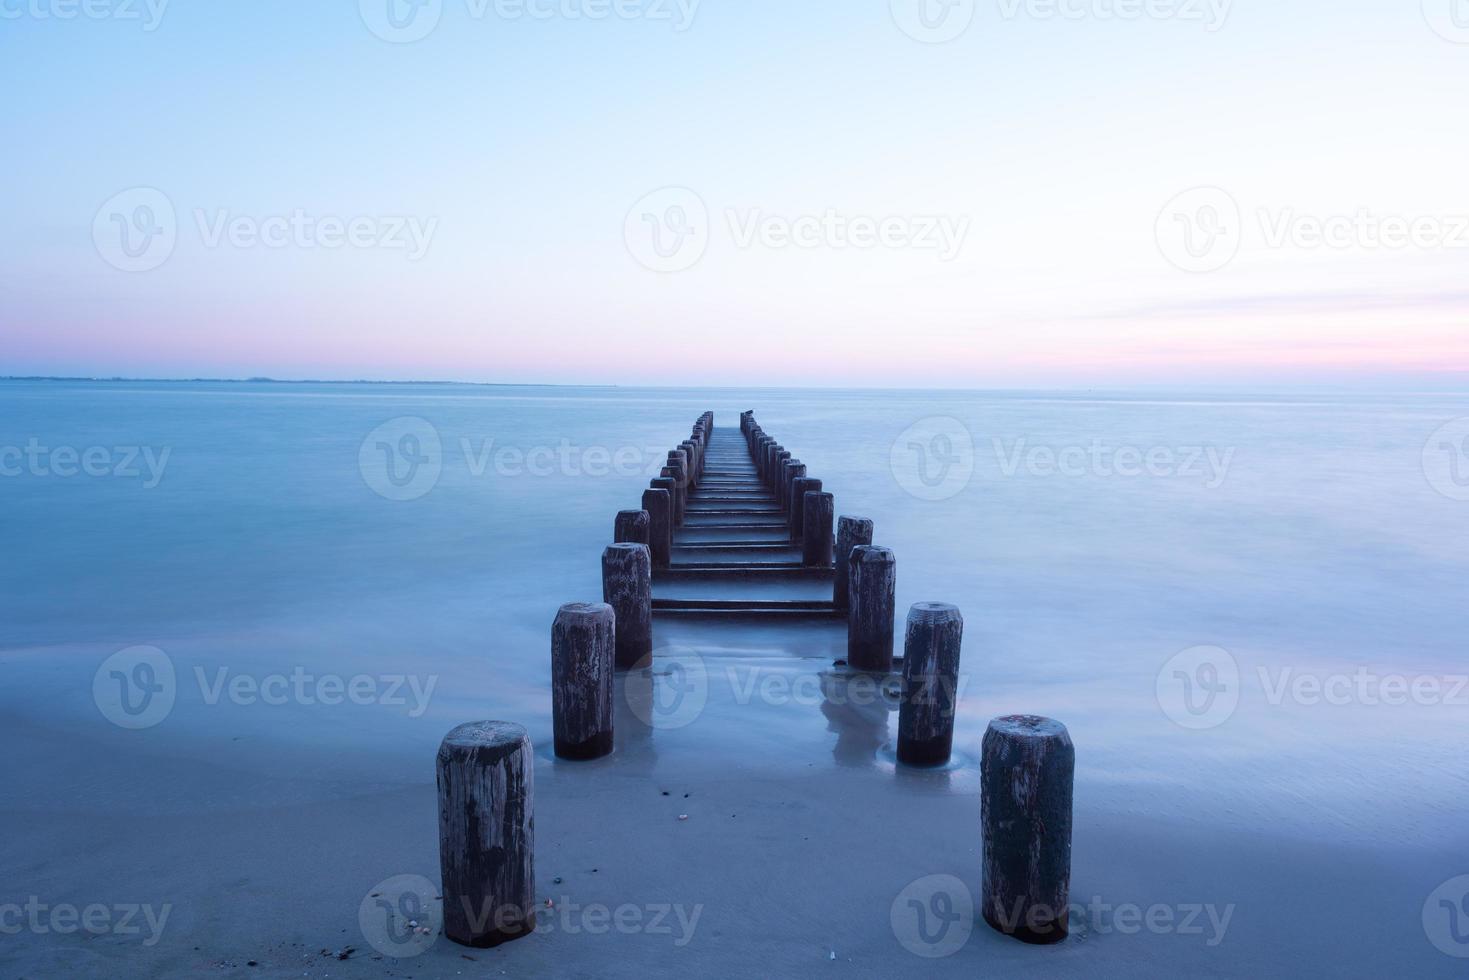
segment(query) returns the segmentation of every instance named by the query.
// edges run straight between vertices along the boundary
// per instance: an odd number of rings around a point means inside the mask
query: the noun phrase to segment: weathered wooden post
[[[802,553],[803,564],[809,567],[825,567],[832,565],[833,551],[834,496],[830,493],[816,491],[805,493],[804,500]]]
[[[670,450],[667,455],[667,465],[679,472],[679,477],[684,483],[686,487],[692,485],[692,472],[691,457],[687,449]]]
[[[613,748],[613,684],[615,649],[615,615],[611,606],[604,603],[574,603],[561,606],[552,626],[552,679],[554,750],[558,757],[576,760],[596,759],[609,754]]]
[[[619,543],[637,543],[650,545],[650,514],[644,510],[628,510],[619,512],[616,516],[614,524],[614,542]]]
[[[842,516],[837,523],[836,540],[834,555],[833,600],[836,610],[845,610],[849,608],[849,559],[854,548],[860,545],[871,545],[873,540],[873,520],[858,517]]]
[[[793,480],[791,504],[788,514],[788,523],[790,534],[790,540],[794,543],[800,543],[803,539],[804,517],[804,499],[806,493],[823,491],[823,485],[820,479],[801,477]]]
[[[689,480],[691,489],[696,488],[702,472],[700,444],[693,439],[683,441],[680,448],[687,454],[689,465]]]
[[[1058,943],[1067,937],[1075,751],[1066,727],[1058,722],[1038,716],[1017,715],[998,718],[990,722],[982,743],[983,919],[998,931],[1030,944]]]
[[[602,562],[604,601],[613,608],[616,618],[615,666],[618,671],[632,669],[652,653],[652,563],[649,547],[639,544],[613,544],[605,550]]]
[[[854,669],[875,672],[891,672],[893,658],[896,572],[895,555],[890,549],[873,546],[856,546],[848,558],[850,589],[848,663]]]
[[[773,456],[771,471],[767,484],[771,492],[778,492],[780,487],[782,475],[787,461],[792,458],[792,453],[788,450],[782,449]]]
[[[932,766],[945,764],[951,756],[963,628],[961,611],[951,603],[923,602],[911,607],[906,623],[903,674],[903,695],[899,709],[897,758],[899,762],[916,766]]]
[[[765,447],[762,471],[764,484],[769,488],[774,488],[776,463],[780,453],[784,451],[780,443],[771,443]]]
[[[672,475],[678,482],[686,503],[688,496],[692,489],[691,471],[686,451],[670,451],[667,456],[666,469],[672,470]]]
[[[459,725],[443,739],[436,758],[444,932],[454,943],[486,949],[528,934],[535,929],[533,802],[533,749],[526,729],[515,723],[486,721]]]
[[[807,467],[798,460],[793,460],[788,473],[785,477],[785,485],[781,490],[779,502],[782,510],[789,516],[794,489],[794,480],[807,476]]]
[[[775,444],[774,439],[767,435],[762,434],[759,438],[754,456],[754,460],[757,476],[763,481],[766,475],[765,466],[765,458],[768,447]]]
[[[649,517],[649,544],[652,560],[655,567],[667,567],[671,560],[672,533],[673,525],[671,492],[665,489],[650,489],[643,492],[642,507]]]
[[[649,482],[653,487],[667,489],[672,493],[673,497],[675,527],[682,526],[685,518],[686,497],[675,470],[665,466],[660,470],[660,476]]]
[[[775,502],[780,508],[785,508],[785,498],[788,491],[793,467],[800,464],[800,460],[794,457],[782,461],[777,480],[774,495]]]

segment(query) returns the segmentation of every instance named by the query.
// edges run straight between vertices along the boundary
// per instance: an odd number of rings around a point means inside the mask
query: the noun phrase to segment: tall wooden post
[[[982,742],[981,781],[983,843],[984,847],[982,917],[996,930],[1031,944],[1058,943],[1067,937],[1072,827],[1072,808],[1075,750],[1064,724],[1043,717],[1019,715],[992,720]]]
[[[805,494],[812,492],[822,492],[823,486],[821,479],[803,477],[793,480],[792,500],[788,516],[790,539],[794,543],[800,543],[803,539]]]
[[[665,489],[650,489],[643,492],[642,505],[643,509],[649,516],[649,542],[651,557],[655,567],[662,568],[667,567],[671,560],[672,532],[673,527],[672,502],[671,492]]]
[[[649,547],[639,544],[613,544],[605,550],[602,561],[604,602],[612,606],[616,617],[616,670],[623,671],[634,668],[652,653],[652,565]]]
[[[631,543],[650,544],[650,515],[643,510],[620,511],[616,516],[614,524],[614,542],[619,543]]]
[[[574,603],[561,606],[552,626],[552,679],[554,750],[558,757],[576,760],[596,759],[609,754],[613,748],[613,684],[615,649],[615,615],[611,606],[604,603]]]
[[[535,929],[533,799],[534,752],[526,729],[514,723],[486,721],[459,725],[443,739],[436,758],[444,934],[457,944],[486,949],[531,933]]]
[[[870,519],[847,516],[842,516],[837,523],[836,540],[834,555],[833,600],[836,610],[849,609],[849,559],[854,548],[860,545],[872,545],[874,524]]]
[[[895,555],[890,549],[872,546],[859,546],[853,549],[848,559],[851,597],[849,615],[848,662],[853,669],[874,672],[891,672],[893,658],[896,572]]]
[[[803,564],[809,567],[824,567],[832,565],[833,551],[833,531],[834,499],[831,493],[815,491],[806,493],[804,497],[803,532],[802,550],[803,554]]]
[[[926,602],[912,605],[906,622],[903,696],[899,710],[897,758],[899,762],[916,766],[942,765],[950,759],[952,749],[963,627],[962,615],[957,607],[948,603]]]

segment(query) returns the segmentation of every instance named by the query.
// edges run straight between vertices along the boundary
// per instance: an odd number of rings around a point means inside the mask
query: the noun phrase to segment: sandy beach
[[[1291,678],[1377,673],[1453,677],[1453,656],[1422,631],[1414,651],[1382,644],[1427,595],[1348,555],[1412,549],[1422,582],[1459,560],[1401,515],[1386,524],[1343,502],[1322,513],[1308,490],[1290,498],[1271,441],[1299,406],[1195,402],[1174,442],[1211,430],[1237,452],[1228,480],[1071,481],[980,465],[968,491],[938,503],[915,499],[884,463],[900,429],[925,409],[997,431],[1011,414],[1036,419],[1029,438],[1065,444],[1068,425],[1152,426],[1149,403],[839,396],[854,424],[836,426],[821,397],[765,396],[850,511],[867,513],[900,556],[899,604],[950,598],[967,616],[954,761],[936,772],[897,765],[892,692],[836,665],[847,653],[842,623],[655,619],[655,665],[617,679],[614,754],[578,764],[551,755],[549,628],[558,604],[600,595],[598,556],[642,477],[473,475],[453,446],[489,435],[519,445],[658,446],[705,396],[387,391],[189,388],[86,392],[120,432],[144,426],[173,449],[171,468],[153,490],[81,481],[20,486],[18,543],[34,565],[8,572],[5,689],[4,967],[15,977],[350,977],[791,975],[805,973],[1045,976],[1458,975],[1451,933],[1432,931],[1435,892],[1463,872],[1461,709],[1442,704],[1311,703]],[[433,756],[441,737],[462,721],[494,718],[525,724],[535,745],[537,934],[489,951],[459,947],[434,931],[438,873]],[[989,718],[1022,710],[1065,720],[1077,749],[1070,939],[1054,947],[1029,947],[994,933],[972,911],[980,889],[979,743]],[[449,448],[439,485],[417,501],[383,500],[359,471],[358,446],[387,413],[431,416]],[[1256,507],[1266,495],[1357,530],[1339,535],[1333,579],[1313,578],[1285,540],[1241,539],[1198,522],[1198,504],[1218,515]],[[1225,645],[1240,664],[1239,703],[1207,729],[1185,728],[1158,685],[1177,655],[1202,643]],[[173,674],[167,711],[129,729],[106,692],[117,656],[144,646]],[[221,411],[264,398],[287,424],[220,452],[208,449]],[[1409,439],[1441,406],[1363,407],[1384,440]],[[1353,448],[1353,463],[1412,494],[1408,463],[1378,467]],[[64,509],[77,550],[42,547]],[[45,387],[9,392],[19,410],[38,411]],[[1316,422],[1307,417],[1287,454],[1299,460]],[[1232,566],[1248,574],[1195,579],[1189,569]]]

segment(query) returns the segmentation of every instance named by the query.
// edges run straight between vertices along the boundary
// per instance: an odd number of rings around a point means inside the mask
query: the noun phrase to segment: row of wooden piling
[[[569,603],[558,610],[551,637],[554,744],[557,757],[575,760],[597,759],[613,751],[613,673],[651,662],[652,649],[652,571],[670,563],[673,530],[684,523],[688,492],[699,484],[715,418],[705,412],[643,495],[643,509],[616,515],[613,542],[602,555],[603,603]],[[524,727],[503,721],[460,725],[445,738],[436,757],[445,934],[453,941],[472,947],[491,947],[530,933],[535,929],[532,743]],[[984,737],[981,763],[984,895],[981,915],[995,929],[1028,942],[1051,943],[1065,938],[1069,887],[1074,750],[1064,725],[1035,716],[1011,716],[992,720]],[[745,412],[739,423],[758,473],[782,507],[792,542],[800,542],[803,565],[833,568],[833,607],[848,614],[848,666],[860,672],[892,672],[896,562],[892,550],[872,545],[874,524],[867,518],[835,516],[834,496]],[[897,759],[914,767],[942,765],[951,758],[963,629],[962,613],[952,604],[929,602],[913,605],[906,621]]]
[[[982,744],[982,820],[985,858],[983,917],[995,929],[1034,944],[1064,940],[1069,892],[1074,749],[1064,725],[1038,716],[1006,716],[991,721]],[[848,613],[848,667],[865,672],[891,673],[894,663],[896,556],[891,549],[874,545],[874,521],[858,516],[835,516],[834,497],[803,463],[764,430],[749,410],[740,416],[740,427],[757,470],[784,509],[793,542],[801,543],[803,565],[833,567],[833,606]],[[937,767],[951,760],[963,629],[962,611],[947,602],[921,602],[912,606],[906,620],[897,752],[900,764]]]

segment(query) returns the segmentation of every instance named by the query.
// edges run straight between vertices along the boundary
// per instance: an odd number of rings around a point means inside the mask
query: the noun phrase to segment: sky
[[[449,0],[0,0],[6,234],[0,237],[0,375],[252,377],[562,383],[943,387],[1347,383],[1458,386],[1469,380],[1469,126],[1469,0]]]

